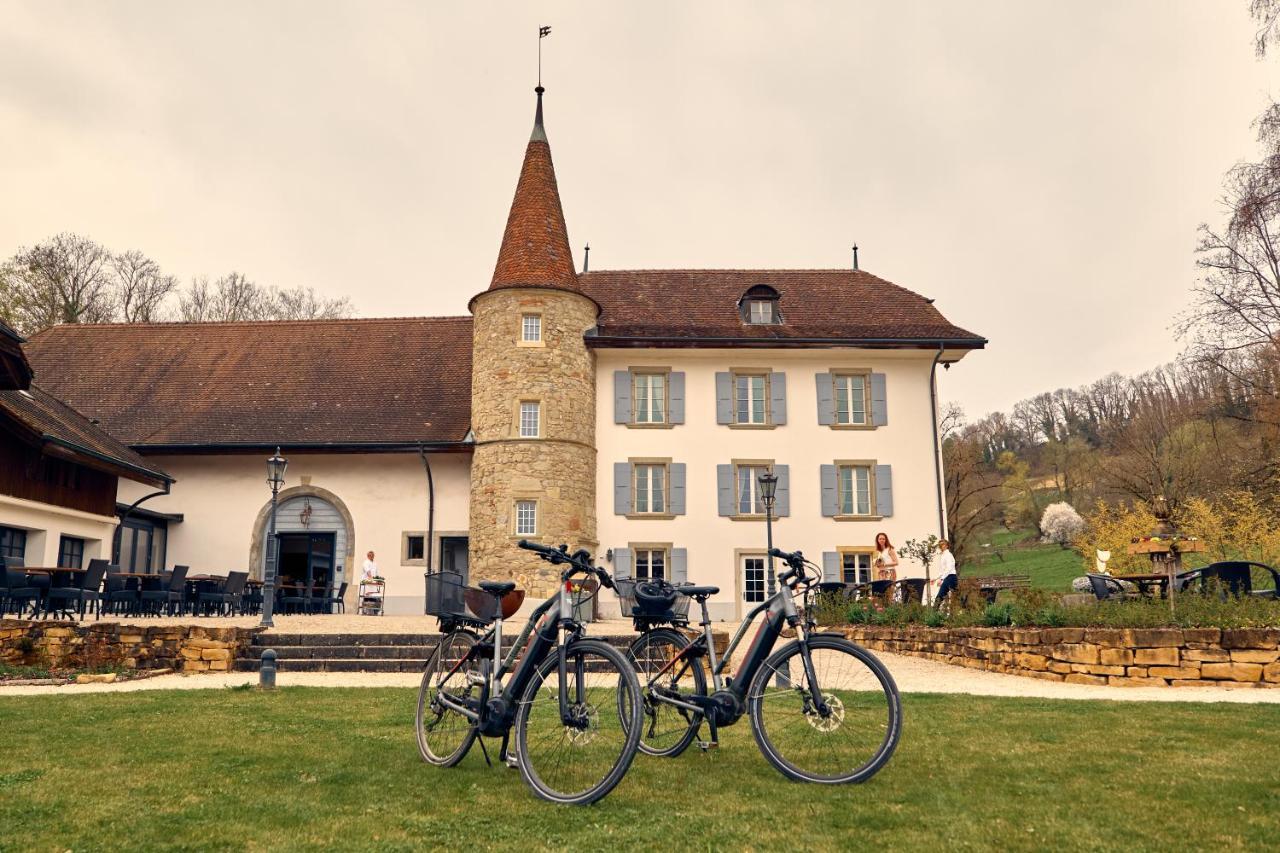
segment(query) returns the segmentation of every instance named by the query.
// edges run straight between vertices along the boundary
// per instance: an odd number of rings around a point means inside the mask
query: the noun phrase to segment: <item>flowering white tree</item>
[[[1059,502],[1048,505],[1045,509],[1040,520],[1040,528],[1045,540],[1056,543],[1065,548],[1080,535],[1085,526],[1085,522],[1076,510],[1068,502]]]

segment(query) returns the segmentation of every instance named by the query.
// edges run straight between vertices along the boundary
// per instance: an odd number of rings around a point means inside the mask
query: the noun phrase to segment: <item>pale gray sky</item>
[[[240,270],[260,283],[351,296],[361,316],[458,314],[489,281],[532,117],[537,24],[554,26],[544,45],[547,122],[574,252],[590,240],[593,268],[734,267],[844,267],[856,239],[865,269],[929,296],[955,322],[987,335],[992,343],[946,375],[943,392],[975,416],[1040,391],[1153,366],[1177,354],[1168,329],[1195,279],[1192,253],[1197,222],[1217,219],[1222,174],[1255,150],[1249,125],[1275,91],[1275,63],[1254,60],[1246,0],[1111,0],[1107,2],[551,3],[100,3],[0,0],[0,256],[65,229],[92,236],[113,249],[140,248],[181,278]]]

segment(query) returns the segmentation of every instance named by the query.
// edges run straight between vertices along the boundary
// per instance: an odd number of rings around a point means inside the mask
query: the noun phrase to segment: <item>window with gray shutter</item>
[[[876,513],[881,516],[893,516],[893,494],[891,465],[884,464],[875,466],[876,490]]]
[[[614,411],[615,423],[626,424],[631,422],[632,414],[632,392],[630,371],[626,370],[614,371]]]
[[[616,579],[630,579],[632,576],[632,556],[630,548],[614,548],[613,567],[613,577]]]
[[[733,419],[733,402],[732,375],[728,372],[716,372],[715,377],[716,401],[716,423],[721,424],[730,424]]]
[[[838,513],[839,498],[837,484],[837,470],[835,465],[822,465],[820,469],[821,504],[822,515],[826,517],[835,517]]]
[[[733,516],[735,512],[735,470],[732,464],[717,465],[717,480],[718,512],[719,516]]]
[[[669,511],[675,515],[682,515],[686,513],[686,465],[682,463],[670,463],[669,468]]]
[[[831,373],[827,372],[816,373],[818,417],[818,425],[833,425],[835,421],[835,408],[833,378]]]
[[[877,427],[887,425],[887,410],[886,377],[884,373],[871,373],[870,378],[870,388],[872,415],[872,424]]]
[[[772,425],[785,425],[787,421],[786,394],[786,373],[775,372],[770,375],[770,405],[769,420]]]
[[[616,462],[613,467],[614,473],[614,512],[618,515],[626,515],[631,512],[632,500],[632,485],[631,464],[627,462]]]
[[[775,517],[785,517],[790,515],[789,480],[789,466],[784,464],[774,464],[773,471],[777,478],[777,482],[775,490],[775,504],[774,511]]]
[[[688,560],[686,548],[672,548],[670,552],[670,564],[671,574],[670,579],[671,583],[676,584],[687,582],[688,578]]]
[[[681,372],[671,372],[668,377],[669,411],[669,423],[674,424],[683,424],[685,420],[685,374]]]
[[[822,555],[822,583],[840,582],[842,580],[841,573],[841,569],[840,556],[838,552],[832,552],[824,551]]]

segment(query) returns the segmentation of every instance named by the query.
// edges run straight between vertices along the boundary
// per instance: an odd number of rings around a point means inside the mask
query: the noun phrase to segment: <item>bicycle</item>
[[[812,593],[821,581],[821,570],[799,552],[787,553],[775,548],[769,554],[785,561],[789,569],[778,576],[779,590],[746,614],[720,659],[716,658],[706,600],[719,592],[718,587],[685,585],[677,588],[663,581],[642,581],[635,584],[637,627],[643,630],[629,651],[642,681],[644,724],[640,748],[650,754],[675,758],[697,738],[704,722],[710,737],[697,743],[704,751],[718,747],[719,730],[748,715],[755,740],[764,757],[789,779],[825,784],[857,783],[869,779],[891,759],[901,734],[901,699],[891,674],[873,654],[838,634],[817,632],[812,615]],[[675,629],[652,626],[670,612],[678,594],[697,600],[702,610],[701,634],[691,641]],[[732,678],[724,676],[726,666],[757,614],[765,618]],[[797,639],[773,651],[785,626],[795,630]],[[712,691],[708,696],[704,657],[711,671]],[[799,594],[805,605],[802,618],[793,599]]]
[[[574,583],[584,595],[614,584],[607,572],[592,565],[590,554],[583,549],[569,555],[566,545],[555,549],[522,540],[517,545],[556,565],[567,564],[558,592],[537,608],[504,659],[502,651],[503,599],[516,588],[513,582],[480,582],[479,589],[495,601],[493,625],[481,636],[476,629],[488,625],[484,620],[463,619],[444,637],[428,662],[420,687],[415,723],[419,752],[425,761],[444,768],[458,764],[479,737],[502,737],[500,762],[520,768],[522,778],[538,796],[555,803],[585,805],[605,797],[624,776],[637,751],[640,733],[641,691],[634,669],[621,652],[601,641],[584,638],[584,627],[574,618]],[[507,750],[513,728],[516,736],[514,758]],[[525,653],[517,666],[516,659],[523,648]]]

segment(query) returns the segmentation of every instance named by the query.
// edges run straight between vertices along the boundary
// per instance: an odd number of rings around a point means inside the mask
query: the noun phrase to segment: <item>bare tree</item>
[[[90,239],[70,233],[63,233],[33,247],[21,249],[11,260],[12,287],[14,295],[13,314],[20,331],[31,333],[60,323],[103,322],[111,319],[113,310],[111,255],[105,248]]]
[[[292,289],[285,289],[272,292],[274,319],[300,320],[311,319],[342,319],[352,316],[354,311],[349,298],[325,299],[316,295],[313,289],[299,287]]]
[[[179,312],[181,319],[188,322],[335,319],[352,316],[353,310],[349,298],[325,299],[316,295],[312,288],[278,289],[259,286],[239,273],[233,272],[211,283],[203,277],[193,280],[187,290],[179,293]]]
[[[997,520],[1000,516],[1001,480],[984,462],[984,447],[979,433],[964,428],[963,412],[958,406],[950,405],[944,414],[940,424],[943,440],[944,482],[947,510],[947,537],[958,562],[962,562],[972,543],[973,536],[980,528]]]
[[[130,250],[115,256],[111,261],[115,276],[115,297],[119,318],[125,323],[142,323],[155,322],[164,318],[164,304],[169,295],[177,289],[178,283],[176,277],[163,274],[158,264],[138,250]]]
[[[1250,0],[1250,13],[1258,27],[1255,34],[1255,47],[1256,55],[1260,58],[1264,57],[1270,45],[1280,30],[1280,0]]]

